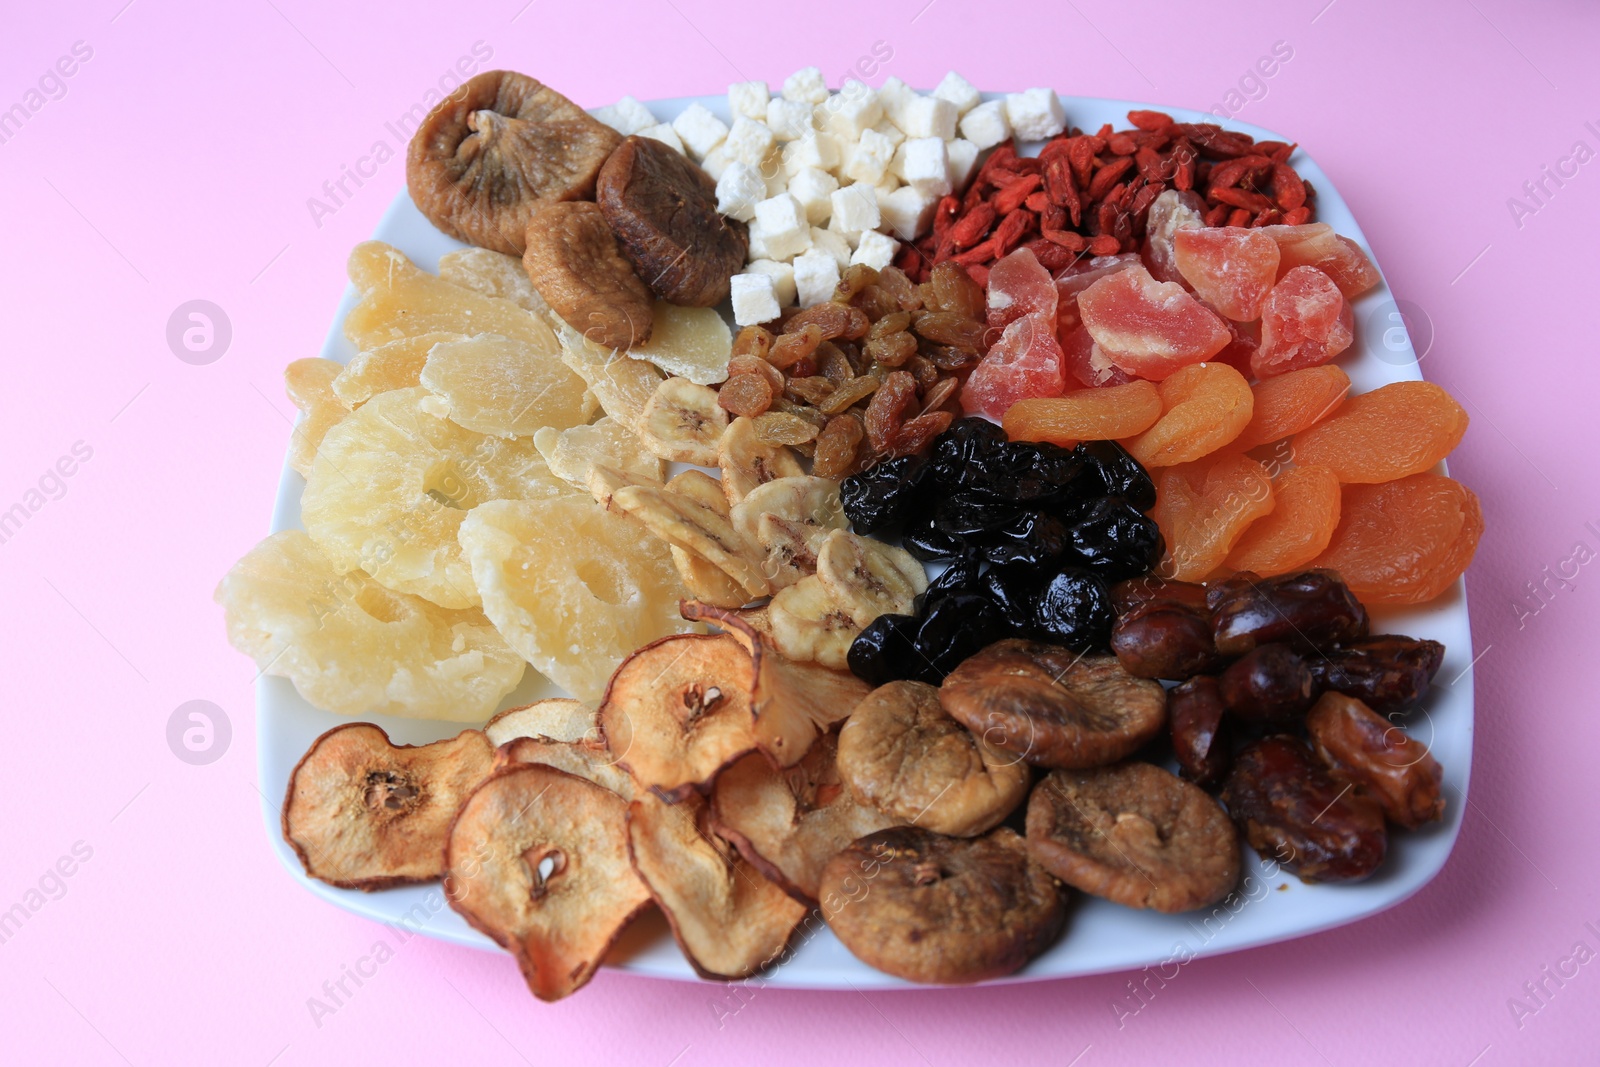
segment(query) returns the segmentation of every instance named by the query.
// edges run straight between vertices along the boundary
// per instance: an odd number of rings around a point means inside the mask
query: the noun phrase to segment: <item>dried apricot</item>
[[[1155,472],[1158,495],[1152,514],[1165,540],[1166,554],[1157,570],[1161,577],[1187,581],[1203,580],[1221,564],[1252,522],[1272,512],[1274,505],[1272,483],[1263,465],[1239,453],[1228,452],[1206,461],[1170,467]]]
[[[1395,382],[1349,399],[1325,421],[1294,436],[1293,446],[1296,462],[1327,467],[1345,484],[1371,484],[1391,481],[1428,470],[1445,458],[1462,438],[1468,423],[1467,413],[1442,387],[1426,381]]]
[[[1169,466],[1198,460],[1232,442],[1251,421],[1254,399],[1247,381],[1239,371],[1223,363],[1201,363],[1182,368],[1159,383],[1158,390],[1163,414],[1149,429],[1123,443],[1132,456],[1147,468]]]
[[[1340,518],[1340,483],[1332,471],[1319,466],[1298,466],[1281,472],[1273,481],[1274,508],[1271,513],[1252,524],[1227,558],[1227,566],[1234,570],[1254,572],[1267,578],[1303,568],[1327,547]]]
[[[1274,442],[1303,431],[1325,419],[1343,402],[1350,389],[1349,376],[1341,369],[1331,365],[1294,371],[1264,380],[1253,387],[1254,403],[1251,421],[1233,443],[1233,447],[1243,450]]]
[[[1075,390],[1057,398],[1023,399],[1006,410],[1002,423],[1011,440],[1047,441],[1068,447],[1081,440],[1115,440],[1142,433],[1162,415],[1162,403],[1158,388],[1150,382],[1138,380],[1121,385]]]
[[[1317,560],[1314,566],[1335,569],[1357,597],[1367,604],[1410,604],[1427,602],[1447,590],[1470,564],[1485,525],[1476,494],[1447,476],[1424,473],[1379,485],[1349,485],[1342,490],[1340,522],[1326,551]]]
[[[1293,370],[1324,365],[1343,352],[1353,342],[1353,315],[1349,303],[1330,276],[1314,267],[1297,267],[1284,275],[1271,290],[1262,307],[1260,345],[1251,359],[1252,371],[1261,379]]]

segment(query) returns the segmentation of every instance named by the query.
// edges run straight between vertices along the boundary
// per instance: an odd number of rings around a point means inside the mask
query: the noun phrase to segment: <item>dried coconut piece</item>
[[[480,610],[450,610],[418,597],[390,591],[358,570],[340,574],[306,533],[296,530],[271,534],[235,565],[216,587],[215,600],[223,606],[230,643],[256,661],[263,673],[289,678],[303,698],[320,709],[347,715],[386,715],[480,723],[521,680],[525,666]]]
[[[542,428],[534,433],[532,441],[555,475],[578,489],[587,491],[590,469],[597,465],[611,467],[649,482],[661,483],[665,472],[664,463],[644,448],[636,434],[608,415],[594,422],[559,430],[552,427]]]
[[[285,369],[284,376],[287,395],[305,417],[294,427],[288,454],[289,466],[304,477],[309,473],[315,455],[327,431],[349,413],[349,408],[332,387],[343,368],[332,360],[309,358],[292,361]]]
[[[353,409],[380,393],[419,386],[422,369],[433,346],[441,342],[466,340],[466,334],[448,332],[431,332],[387,342],[356,354],[332,382],[332,389],[344,403]]]
[[[450,823],[464,798],[487,778],[493,767],[494,751],[482,733],[470,729],[451,739],[420,746],[394,745],[382,729],[364,722],[336,727],[316,739],[291,773],[282,814],[282,832],[309,876],[338,887],[369,891],[437,879],[443,872],[443,849]]]
[[[547,426],[559,430],[581,424],[585,382],[561,361],[558,345],[542,352],[521,341],[487,334],[456,341],[439,342],[430,351],[420,375],[420,382],[442,401],[445,416],[472,431],[504,438],[526,437]]]
[[[599,736],[596,708],[573,698],[548,698],[527,705],[498,712],[483,728],[491,743],[498,748],[519,737],[538,737],[563,742],[595,741]]]

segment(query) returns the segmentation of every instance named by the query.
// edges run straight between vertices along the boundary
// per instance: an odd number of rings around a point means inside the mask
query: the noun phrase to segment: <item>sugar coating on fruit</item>
[[[285,369],[284,375],[286,391],[290,399],[304,415],[294,426],[288,453],[288,463],[298,474],[306,475],[326,433],[349,413],[349,408],[335,390],[333,385],[344,368],[332,360],[309,358],[292,361]]]
[[[1070,384],[1074,381],[1078,384],[1088,388],[1097,388],[1121,385],[1137,380],[1113,364],[1095,344],[1087,329],[1079,325],[1065,333],[1058,332],[1058,342],[1062,348],[1064,365]]]
[[[554,314],[549,305],[534,287],[519,257],[481,248],[465,248],[444,254],[439,261],[439,275],[443,280],[485,295],[508,300],[539,316],[548,323]]]
[[[1041,315],[1055,320],[1059,299],[1056,283],[1031,250],[1018,249],[995,263],[990,269],[986,297],[987,324],[992,328],[1001,328],[1026,315]]]
[[[1326,222],[1297,226],[1266,226],[1259,231],[1274,240],[1280,251],[1279,277],[1300,266],[1311,266],[1319,269],[1330,276],[1347,299],[1352,299],[1381,282],[1381,276],[1363,250],[1351,239],[1335,233]]]
[[[1277,243],[1259,231],[1240,227],[1182,228],[1173,234],[1175,265],[1197,295],[1225,318],[1238,322],[1252,321],[1260,317],[1263,305],[1277,278],[1279,255]]]
[[[358,353],[343,368],[332,384],[333,391],[353,409],[379,393],[418,386],[422,369],[433,346],[442,342],[465,340],[467,335],[448,332],[436,332],[401,338]]]
[[[732,350],[732,333],[717,308],[681,307],[657,300],[653,307],[653,323],[651,335],[645,343],[631,346],[627,353],[630,358],[649,362],[670,376],[682,377],[700,385],[711,385],[725,380]]]
[[[1078,295],[1078,311],[1095,343],[1115,365],[1132,375],[1159,381],[1183,367],[1206,360],[1221,350],[1232,338],[1224,321],[1176,283],[1156,281],[1142,265],[1133,265],[1100,278]]]
[[[1279,473],[1273,481],[1274,508],[1271,513],[1252,523],[1227,557],[1226,564],[1230,570],[1254,572],[1264,578],[1295,572],[1309,565],[1328,545],[1339,522],[1341,501],[1339,480],[1327,467],[1297,466]]]
[[[1159,280],[1187,284],[1177,266],[1173,242],[1175,233],[1181,229],[1204,227],[1205,203],[1194,191],[1164,190],[1152,203],[1146,217],[1144,242],[1142,247],[1143,261],[1152,275]]]
[[[659,484],[665,476],[665,464],[645,448],[636,434],[609,416],[603,416],[594,422],[561,430],[546,426],[533,434],[533,443],[554,475],[581,491],[587,493],[591,468],[597,464],[619,470],[632,476]]]
[[[1252,361],[1252,368],[1258,378],[1264,379],[1274,375],[1327,363],[1344,351],[1353,342],[1353,315],[1348,302],[1329,276],[1317,268],[1301,266],[1288,271],[1273,287],[1262,308],[1260,345]]]
[[[1010,324],[969,376],[961,391],[961,403],[966,412],[998,419],[1016,402],[1033,397],[1059,396],[1065,385],[1065,370],[1061,348],[1054,335],[1053,321],[1040,315],[1026,315]]]

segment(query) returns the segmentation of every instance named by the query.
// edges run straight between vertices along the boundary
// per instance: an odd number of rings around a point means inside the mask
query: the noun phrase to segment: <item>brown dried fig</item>
[[[600,168],[621,139],[615,131],[594,119],[565,97],[529,76],[507,71],[479,73],[433,109],[411,139],[407,159],[407,183],[414,203],[431,222],[452,237],[503,253],[522,255],[529,220],[545,204],[591,197]]]
[[[528,223],[523,264],[534,286],[560,317],[593,344],[612,349],[627,348],[648,339],[654,317],[650,292],[618,248],[617,241],[598,206],[588,202],[551,204],[538,211]]]
[[[716,184],[701,168],[659,140],[631,135],[613,152],[599,173],[595,196],[624,253],[653,292],[662,299],[678,306],[712,307],[729,296],[731,276],[741,271],[749,244],[745,224],[717,213]]]

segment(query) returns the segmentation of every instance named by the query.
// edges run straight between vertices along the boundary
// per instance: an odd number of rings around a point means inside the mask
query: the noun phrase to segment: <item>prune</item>
[[[958,487],[967,472],[987,459],[1007,442],[1006,434],[1000,425],[983,418],[968,417],[957,420],[939,437],[930,453],[930,462],[935,480],[943,487]]]
[[[1161,599],[1146,601],[1119,615],[1110,634],[1110,646],[1126,670],[1138,677],[1180,680],[1217,669],[1222,661],[1213,642],[1209,614],[1177,600]]]
[[[1068,556],[1079,564],[1095,571],[1111,582],[1146,572],[1160,560],[1163,550],[1163,542],[1157,524],[1121,497],[1104,497],[1075,510],[1068,523]]]
[[[902,547],[914,557],[924,562],[953,559],[968,554],[969,548],[964,539],[954,537],[939,528],[933,514],[925,514],[913,518],[906,523],[902,536]]]
[[[1219,679],[1221,694],[1229,712],[1248,722],[1284,724],[1301,715],[1312,705],[1314,687],[1312,673],[1305,660],[1285,644],[1269,644],[1257,647],[1229,666]]]
[[[1215,678],[1201,674],[1168,691],[1168,704],[1172,749],[1182,777],[1206,789],[1220,784],[1227,774],[1231,760],[1231,731],[1224,715],[1224,705],[1220,689]]]
[[[1213,633],[1217,649],[1225,655],[1241,655],[1262,644],[1286,642],[1308,649],[1318,649],[1366,636],[1368,625],[1367,613],[1336,571],[1315,568],[1290,575],[1264,579],[1245,571],[1208,586],[1207,603],[1213,614]]]
[[[1139,511],[1147,511],[1154,506],[1156,499],[1155,485],[1146,471],[1121,445],[1114,441],[1095,441],[1079,443],[1073,450],[1097,476],[1102,491],[1107,495],[1123,497]]]
[[[1148,574],[1118,582],[1112,589],[1114,605],[1119,614],[1128,612],[1140,604],[1160,600],[1191,607],[1209,616],[1206,604],[1206,590],[1203,585],[1166,579],[1152,574]]]
[[[853,674],[875,687],[900,679],[917,677],[924,665],[914,642],[921,622],[912,615],[886,614],[878,617],[855,638],[847,654],[847,663]]]
[[[1441,795],[1442,769],[1422,742],[1414,740],[1358,700],[1336,693],[1327,693],[1318,702],[1307,719],[1308,733],[1317,754],[1331,769],[1334,775],[1363,788],[1382,808],[1390,820],[1408,829],[1442,817],[1445,803]]]
[[[986,596],[954,593],[931,601],[927,605],[915,638],[915,646],[920,670],[906,677],[939,685],[950,671],[984,648],[1009,636],[1009,630],[998,606]]]
[[[963,493],[954,493],[939,499],[935,506],[935,523],[942,531],[955,537],[968,537],[999,529],[1011,523],[1018,517],[1019,510],[1014,503]]]
[[[1114,618],[1109,591],[1101,580],[1089,570],[1068,566],[1061,570],[1046,583],[1036,599],[1032,628],[1043,637],[1078,651],[1106,647]]]
[[[879,463],[847,478],[841,484],[840,491],[844,512],[856,532],[866,534],[892,528],[906,522],[917,509],[924,477],[925,463],[920,457],[904,456]]]
[[[1022,566],[991,566],[983,575],[981,580],[984,593],[998,605],[1008,624],[1020,634],[1031,632],[1034,625],[1034,612],[1038,597],[1044,582],[1044,577],[1037,568]]]
[[[1059,559],[1068,548],[1069,530],[1058,518],[1042,512],[1022,512],[1003,527],[968,538],[970,542],[978,545],[987,559],[996,564],[1043,567]]]
[[[935,467],[936,480],[940,488],[948,492],[965,491],[1019,504],[1058,497],[1076,488],[1075,483],[1086,469],[1084,462],[1071,451],[1053,445],[1028,442],[966,444]],[[971,458],[958,465],[958,459],[967,455]]]
[[[1311,658],[1309,662],[1318,689],[1335,691],[1358,699],[1380,714],[1404,709],[1420,700],[1441,665],[1445,649],[1439,642],[1396,635],[1378,635],[1357,640],[1338,648],[1326,650],[1322,656]]]
[[[949,565],[941,574],[930,581],[927,589],[916,598],[916,610],[920,612],[923,605],[929,601],[950,593],[969,593],[978,590],[980,582],[982,565],[981,557],[969,555],[952,560]]]
[[[1258,741],[1238,753],[1220,798],[1247,841],[1256,851],[1307,882],[1350,882],[1370,875],[1383,863],[1388,839],[1382,810],[1375,802],[1332,777],[1303,740],[1281,735]]]

